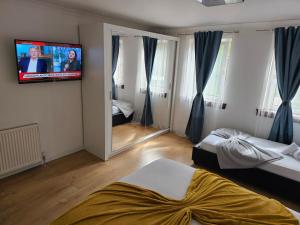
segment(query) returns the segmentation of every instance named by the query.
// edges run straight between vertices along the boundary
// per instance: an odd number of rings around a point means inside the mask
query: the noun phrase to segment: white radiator
[[[42,163],[42,157],[40,140],[39,129],[38,124],[31,124],[25,126],[8,129],[0,130],[0,178],[8,176],[35,166]]]

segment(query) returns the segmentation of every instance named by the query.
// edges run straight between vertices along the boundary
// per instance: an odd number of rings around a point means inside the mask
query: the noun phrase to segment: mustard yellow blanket
[[[257,194],[241,187],[226,179],[204,170],[196,170],[190,185],[187,191],[185,198],[181,200],[176,200],[165,197],[153,191],[129,184],[118,182],[112,184],[92,194],[89,198],[54,221],[51,225],[139,225],[186,225],[190,224],[192,217],[202,225],[222,224],[231,225],[257,225],[261,224],[268,225],[293,225],[299,224],[297,220],[283,205],[276,201]]]

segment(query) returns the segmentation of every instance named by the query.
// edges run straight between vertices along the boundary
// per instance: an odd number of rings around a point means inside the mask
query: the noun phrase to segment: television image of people
[[[76,50],[72,49],[70,51],[69,49],[68,55],[68,59],[61,64],[61,71],[76,71],[80,70],[81,66],[79,61],[77,59],[77,54]]]
[[[68,44],[45,42],[15,40],[16,53],[18,70],[18,77],[19,83],[39,82],[48,81],[76,80],[81,79],[81,63],[82,65],[81,45],[77,44]]]

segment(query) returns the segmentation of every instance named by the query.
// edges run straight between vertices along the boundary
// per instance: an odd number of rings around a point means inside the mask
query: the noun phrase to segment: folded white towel
[[[293,157],[298,160],[300,161],[300,148],[298,148],[298,150],[293,153]]]
[[[291,144],[286,146],[282,152],[282,154],[287,155],[292,155],[298,150],[299,146],[295,143],[294,142]]]

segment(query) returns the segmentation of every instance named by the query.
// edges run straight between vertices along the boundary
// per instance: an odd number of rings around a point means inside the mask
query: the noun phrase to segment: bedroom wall
[[[1,0],[0,5],[1,12],[0,16],[0,94],[0,130],[3,129],[33,123],[38,123],[40,127],[42,149],[48,161],[79,150],[83,148],[83,132],[81,88],[81,81],[28,84],[18,85],[17,80],[15,53],[13,41],[15,38],[19,39],[40,40],[58,42],[75,43],[79,43],[78,25],[85,23],[105,22],[143,29],[150,29],[144,26],[122,20],[106,18],[98,15],[60,7],[40,1],[32,0]]]
[[[224,101],[228,104],[226,110],[218,110],[210,108],[206,108],[205,121],[203,136],[204,138],[211,130],[222,127],[227,127],[239,129],[257,136],[267,138],[272,125],[273,119],[256,116],[255,111],[259,105],[263,94],[263,86],[265,79],[272,41],[273,31],[255,31],[259,29],[272,29],[273,27],[284,26],[295,24],[299,24],[299,21],[281,21],[283,22],[266,23],[244,24],[221,26],[212,26],[193,28],[171,30],[167,30],[167,34],[190,33],[200,30],[215,30],[220,29],[229,31],[238,30],[239,34],[234,35],[230,68],[228,74],[226,92]],[[294,141],[300,145],[300,123],[294,123]],[[176,114],[176,104],[175,107],[175,117],[174,124],[178,121],[184,124],[185,129],[188,118],[180,118],[183,116]],[[184,129],[174,130],[180,135],[184,135]]]

